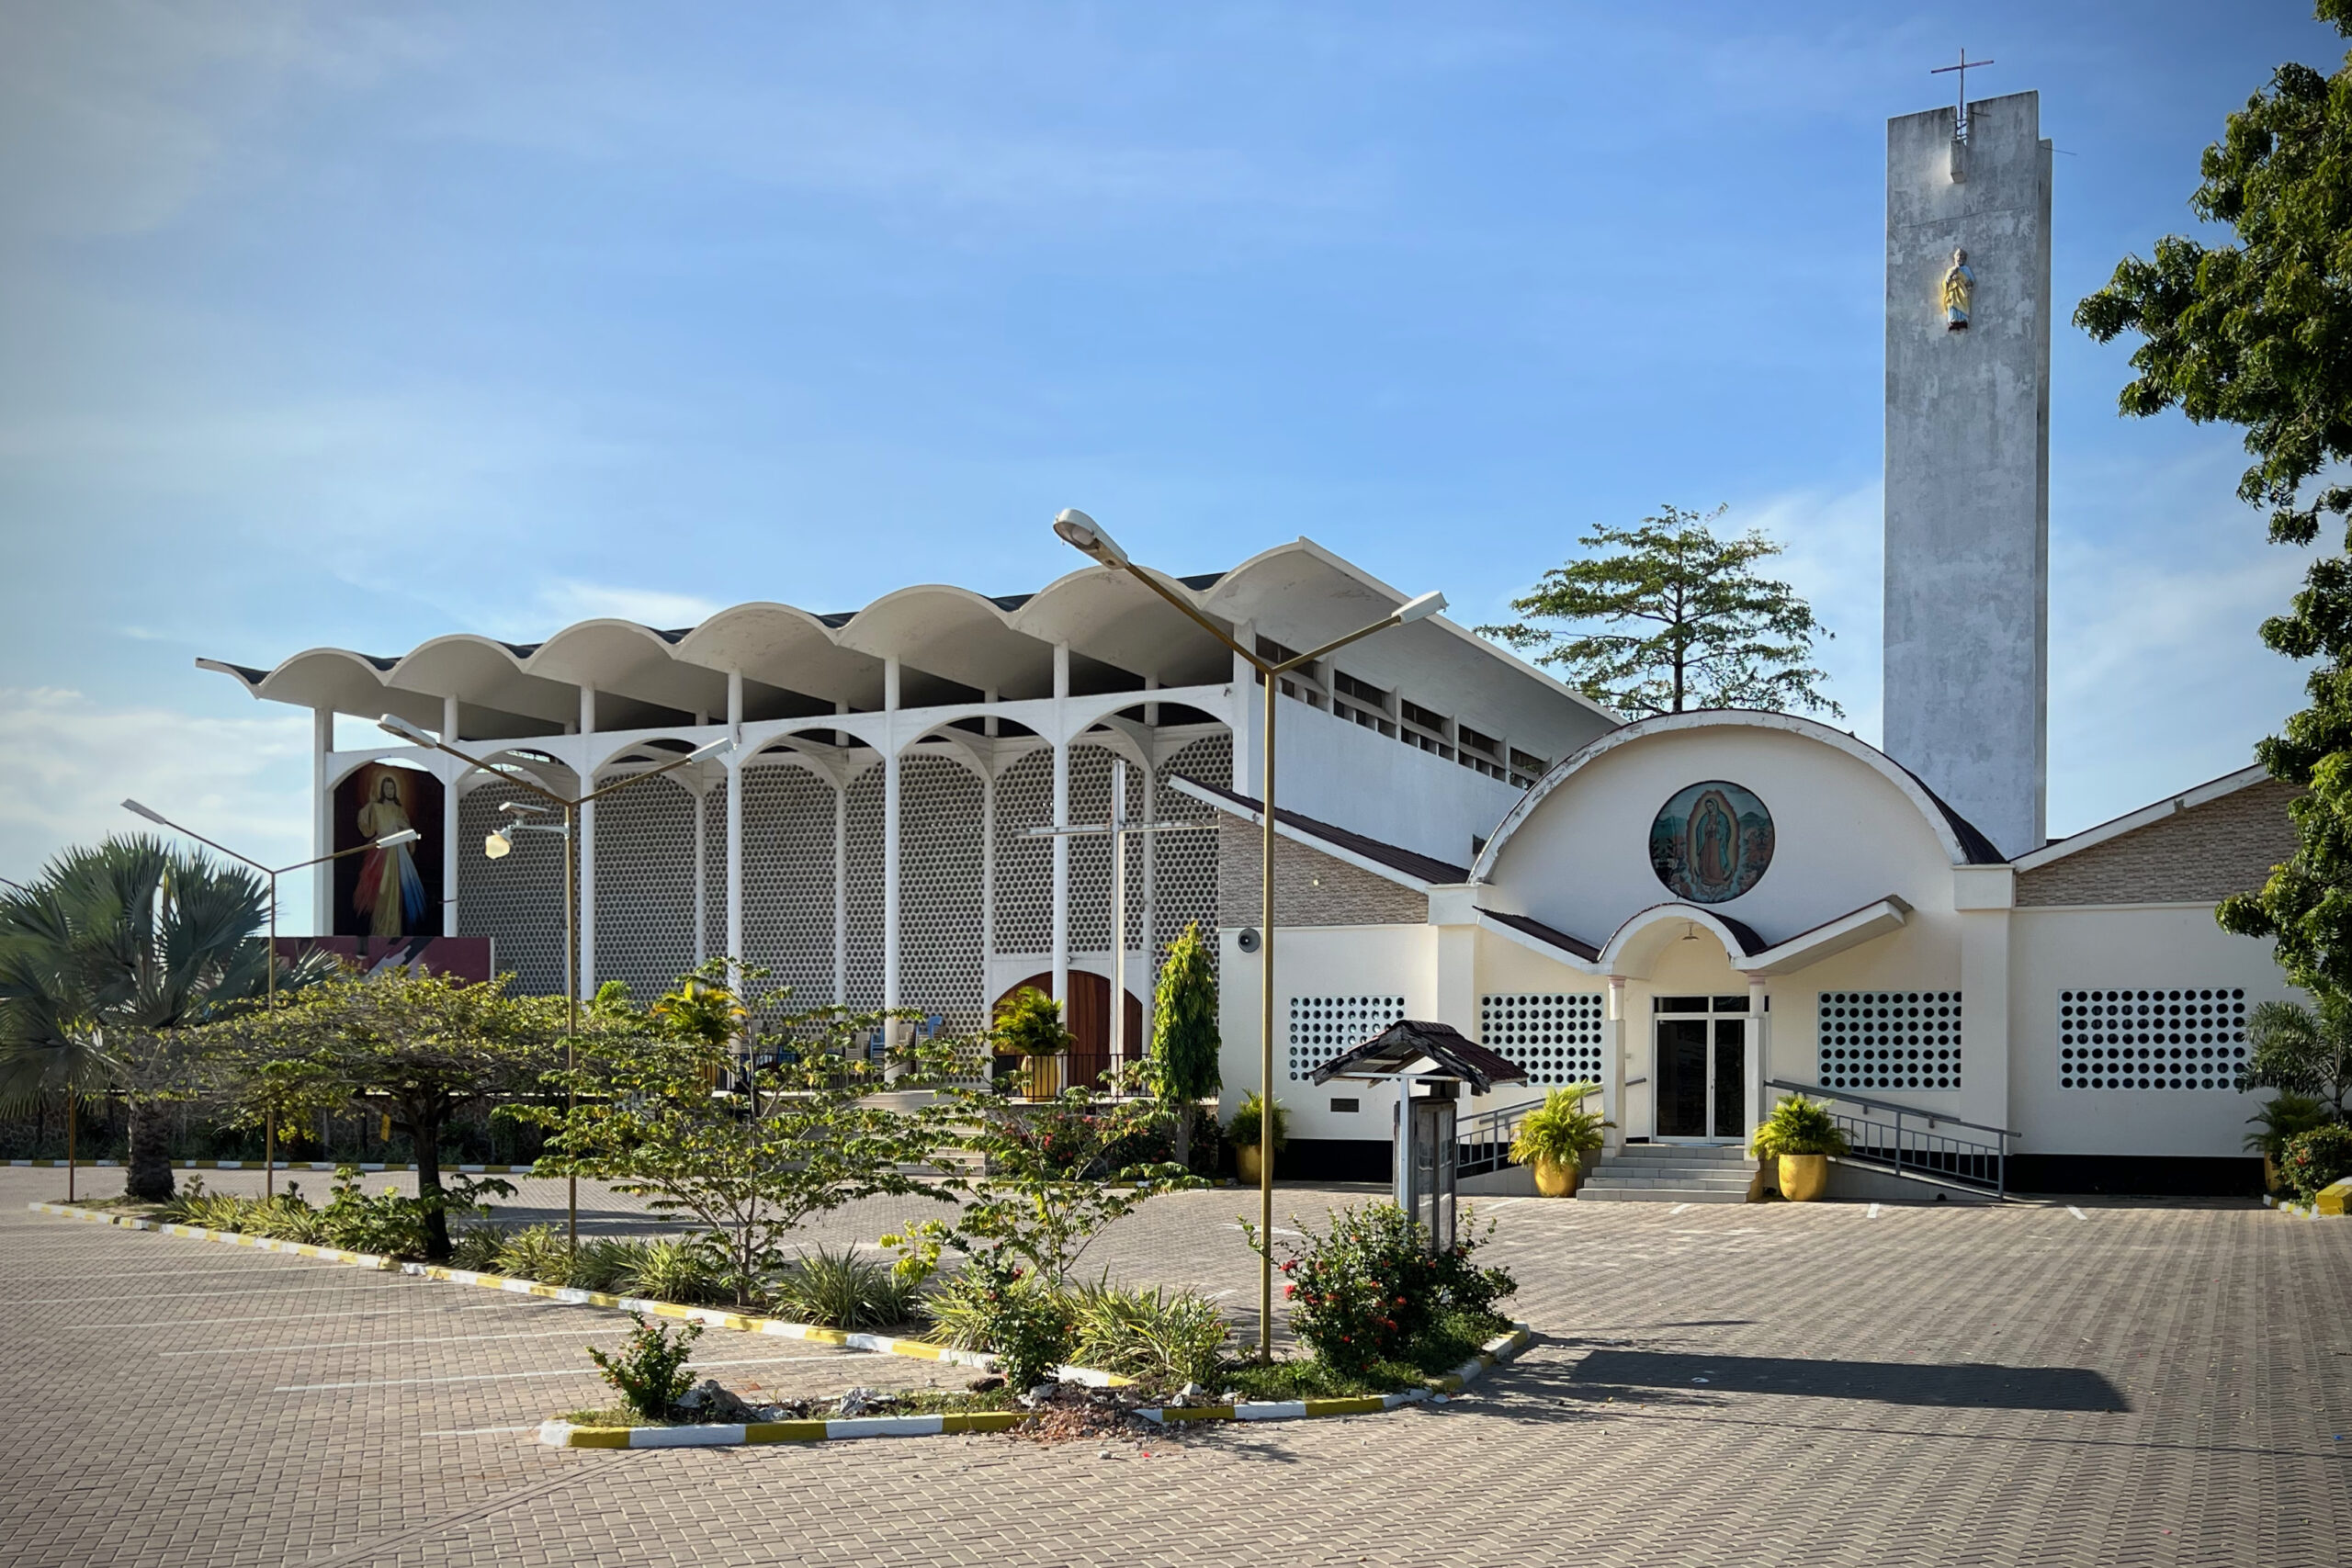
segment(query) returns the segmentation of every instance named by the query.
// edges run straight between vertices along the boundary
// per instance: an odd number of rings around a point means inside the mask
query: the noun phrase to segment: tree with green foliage
[[[2246,503],[2267,508],[2273,541],[2306,545],[2319,537],[2323,516],[2352,521],[2352,484],[2318,482],[2352,453],[2352,58],[2332,77],[2300,62],[2281,65],[2204,152],[2189,208],[2200,220],[2229,229],[2232,242],[2210,244],[2177,234],[2157,241],[2152,260],[2125,257],[2105,288],[2080,302],[2074,320],[2102,344],[2128,333],[2141,338],[2119,406],[2130,417],[2177,408],[2193,422],[2239,424],[2251,457],[2236,491]],[[2266,645],[2292,660],[2316,661],[2305,685],[2311,702],[2256,751],[2272,776],[2304,792],[2290,807],[2300,847],[2258,892],[2225,899],[2218,914],[2224,930],[2276,941],[2278,959],[2295,983],[2317,995],[2352,995],[2352,561],[2332,554],[2312,561],[2288,614],[2267,620],[2260,630]],[[2318,0],[2317,15],[2352,37],[2352,0]]]
[[[1616,711],[1645,716],[1695,708],[1803,709],[1843,716],[1843,709],[1819,689],[1826,672],[1811,665],[1815,639],[1832,637],[1790,584],[1760,576],[1754,566],[1783,549],[1758,531],[1722,538],[1711,526],[1728,508],[1703,514],[1669,505],[1632,529],[1600,525],[1577,541],[1592,553],[1555,569],[1510,606],[1523,620],[1477,628],[1559,670],[1583,694]],[[1568,622],[1561,630],[1536,622]]]
[[[1193,1126],[1202,1100],[1217,1093],[1221,1087],[1218,989],[1211,948],[1193,921],[1169,947],[1156,987],[1149,1080],[1158,1098],[1169,1108],[1174,1125],[1175,1164],[1190,1168]]]
[[[266,913],[264,883],[250,872],[140,834],[61,853],[24,889],[0,899],[0,1103],[61,1093],[70,1105],[95,1093],[119,1093],[130,1113],[130,1156],[124,1190],[132,1197],[161,1202],[174,1194],[166,1111],[211,1089],[209,1047],[190,1027],[257,1004],[266,993],[270,956],[260,932]],[[279,969],[280,992],[300,990],[328,972],[332,961],[315,958]]]
[[[2347,1121],[2346,1101],[2352,1095],[2352,1002],[2332,991],[2323,992],[2316,1010],[2288,1000],[2258,1003],[2248,1019],[2246,1035],[2251,1054],[2242,1075],[2241,1090],[2267,1087],[2316,1099],[2327,1108],[2335,1122]]]
[[[941,1104],[906,1111],[871,1101],[886,1086],[882,1068],[856,1046],[868,1033],[912,1012],[854,1013],[843,1007],[825,1007],[769,1021],[782,1049],[772,1064],[743,1071],[727,1039],[695,1027],[587,1036],[577,1070],[552,1076],[552,1088],[576,1091],[576,1104],[519,1104],[501,1113],[539,1126],[549,1134],[537,1171],[606,1180],[622,1192],[645,1198],[653,1213],[693,1219],[726,1259],[726,1277],[739,1304],[749,1306],[785,1263],[784,1243],[810,1218],[859,1198],[881,1195],[950,1200],[951,1189],[925,1179],[924,1168],[949,1134]],[[922,1089],[967,1065],[956,1043],[938,1040],[910,1047],[910,1071],[888,1087]],[[739,1070],[740,1092],[715,1089],[729,1070]]]
[[[455,1201],[441,1179],[441,1136],[462,1111],[479,1104],[501,1105],[543,1096],[563,1059],[565,1011],[561,998],[512,997],[506,976],[482,984],[402,969],[367,976],[345,976],[311,987],[274,1011],[243,1014],[205,1031],[254,1071],[282,1073],[308,1097],[339,1096],[344,1105],[384,1113],[413,1143],[419,1201],[425,1205],[425,1257],[446,1261],[451,1250],[446,1211]],[[590,1041],[640,1033],[598,1009],[583,1018],[583,1033]]]

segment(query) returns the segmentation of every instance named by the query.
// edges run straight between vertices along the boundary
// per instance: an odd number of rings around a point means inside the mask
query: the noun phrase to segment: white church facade
[[[1917,1148],[1981,1185],[1987,1146],[2008,1190],[2252,1190],[2241,1141],[2255,1100],[2234,1089],[2251,1008],[2289,993],[2265,944],[2222,933],[2212,909],[2292,852],[2285,791],[2251,768],[2055,842],[2045,838],[2051,158],[2030,93],[1890,122],[1887,274],[1886,750],[1779,713],[1691,712],[1628,722],[1442,616],[1391,629],[1283,679],[1279,735],[1275,1097],[1291,1110],[1295,1175],[1385,1177],[1394,1089],[1311,1083],[1312,1070],[1400,1017],[1444,1022],[1525,1067],[1531,1081],[1465,1108],[1495,1128],[1546,1085],[1601,1083],[1614,1161],[1737,1148],[1774,1099],[1796,1088],[1830,1096],[1866,1126],[1907,1115]],[[322,876],[317,897],[345,928],[486,936],[527,988],[561,987],[560,854],[544,838],[493,863],[478,848],[517,786],[424,747],[336,749],[334,716],[393,715],[571,794],[727,738],[735,749],[594,807],[582,836],[584,986],[619,977],[644,992],[712,953],[763,964],[803,1001],[914,1008],[966,1029],[1025,982],[1064,998],[1088,1059],[1145,1037],[1156,962],[1188,922],[1218,932],[1227,1104],[1258,1084],[1257,677],[1207,632],[1117,571],[1089,566],[1017,599],[914,586],[843,615],[746,604],[676,631],[592,620],[528,647],[458,635],[391,658],[314,649],[266,670],[206,661],[254,693],[316,714],[315,832],[322,852],[356,840],[359,810],[395,805],[425,833],[410,904]],[[1263,654],[1316,647],[1396,607],[1407,595],[1304,539],[1177,586],[1198,612]],[[1201,829],[1134,835],[1119,917],[1105,836],[1064,830],[1105,821],[1120,780],[1130,821]]]

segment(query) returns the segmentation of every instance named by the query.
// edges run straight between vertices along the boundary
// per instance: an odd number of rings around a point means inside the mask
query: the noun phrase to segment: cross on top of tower
[[[1958,106],[1955,125],[1955,140],[1965,141],[1968,137],[1968,104],[1965,86],[1965,73],[1968,69],[1988,65],[1996,62],[1991,59],[1973,61],[1969,60],[1963,46],[1955,65],[1931,69],[1930,74],[1958,73]]]

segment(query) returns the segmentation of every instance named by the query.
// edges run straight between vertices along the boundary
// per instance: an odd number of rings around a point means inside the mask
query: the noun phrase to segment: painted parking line
[[[422,1438],[438,1438],[488,1435],[508,1435],[536,1432],[540,1428],[535,1424],[526,1426],[424,1431],[418,1434]]]
[[[1277,1226],[1272,1228],[1272,1234],[1278,1235],[1297,1238],[1304,1238],[1304,1233]],[[1235,1223],[1227,1227],[1238,1231],[1244,1231],[1244,1226],[1238,1223]]]
[[[272,1393],[312,1392],[550,1378],[567,1376],[601,1375],[599,1368],[590,1365],[573,1368],[537,1370],[503,1373],[447,1375],[433,1377],[337,1382],[303,1385],[284,1385],[272,1389]],[[831,1354],[693,1362],[688,1371],[876,1358],[877,1352],[844,1351]]]
[[[579,1326],[562,1330],[407,1337],[380,1337],[363,1341],[315,1342],[288,1346],[215,1348],[157,1352],[160,1357],[172,1358],[284,1353],[322,1349],[360,1348],[402,1349],[409,1346],[574,1337],[625,1332],[620,1325],[582,1323]]]
[[[2075,1219],[2079,1221],[2087,1221],[2087,1215],[2078,1207],[2070,1204],[2066,1206],[2066,1212]]]
[[[1528,1201],[1524,1196],[1507,1199],[1491,1204],[1479,1206],[1480,1212],[1488,1213]]]
[[[337,1281],[322,1279],[318,1284],[297,1287],[257,1287],[253,1289],[176,1292],[156,1297],[162,1300],[186,1300],[263,1296],[273,1294],[311,1294]],[[0,1298],[0,1305],[14,1307],[51,1305],[89,1304],[98,1298],[119,1298],[124,1292],[95,1292],[69,1297],[17,1301]]]
[[[62,1282],[66,1281],[96,1283],[115,1280],[214,1275],[242,1274],[250,1277],[254,1271],[250,1267],[156,1270],[102,1275],[85,1274],[68,1274],[0,1279],[0,1291],[17,1284]],[[288,1271],[323,1272],[339,1266],[289,1261],[282,1266]]]
[[[1873,1201],[1869,1204],[1865,1214],[1865,1218],[1873,1219],[1880,1217],[1882,1206],[1879,1202]]]
[[[1668,1217],[1680,1214],[1695,1205],[1686,1202],[1678,1202],[1668,1210]]]
[[[218,1325],[298,1322],[329,1318],[421,1316],[426,1313],[424,1303],[412,1307],[367,1309],[173,1320],[152,1319],[117,1324],[62,1324],[47,1325],[56,1330],[87,1331],[164,1330],[177,1328],[209,1329]],[[431,1310],[446,1313],[504,1312],[535,1314],[563,1310],[564,1303],[527,1301],[456,1307],[435,1304]]]

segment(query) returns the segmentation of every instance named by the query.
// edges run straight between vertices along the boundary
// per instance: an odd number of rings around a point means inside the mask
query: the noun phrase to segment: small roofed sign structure
[[[1392,1123],[1395,1202],[1419,1222],[1431,1252],[1448,1251],[1454,1243],[1457,1158],[1456,1113],[1463,1085],[1482,1095],[1501,1084],[1527,1084],[1527,1075],[1515,1064],[1442,1023],[1408,1020],[1398,1022],[1313,1071],[1312,1081],[1318,1086],[1336,1078],[1396,1082],[1399,1092]]]

